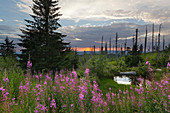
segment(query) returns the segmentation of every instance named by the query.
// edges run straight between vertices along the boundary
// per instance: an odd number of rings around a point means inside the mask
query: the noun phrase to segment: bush
[[[95,55],[97,56],[93,56],[89,61],[88,59],[87,66],[91,71],[92,74],[94,75],[94,74],[98,76],[99,78],[111,76],[114,76],[114,73],[113,72],[115,68],[114,67],[110,62],[106,55]]]
[[[136,54],[135,55],[131,55],[125,56],[125,61],[126,65],[130,67],[134,66],[138,66],[138,65],[139,62],[143,62],[144,61],[141,56],[142,55]]]

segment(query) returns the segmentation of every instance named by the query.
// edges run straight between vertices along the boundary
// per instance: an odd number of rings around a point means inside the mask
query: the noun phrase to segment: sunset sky
[[[165,34],[166,46],[170,41],[170,0],[59,0],[59,6],[61,7],[60,11],[62,15],[59,22],[63,26],[57,30],[68,36],[64,38],[65,41],[70,42],[72,47],[83,48],[89,47],[95,45],[97,49],[101,43],[101,37],[103,36],[105,42],[110,40],[110,36],[114,45],[115,43],[115,33],[118,32],[119,38],[118,43],[120,44],[124,43],[127,37],[127,46],[131,47],[132,43],[132,37],[135,33],[135,29],[139,27],[139,44],[144,43],[145,29],[146,25],[148,25],[148,33],[149,31],[148,38],[149,36],[148,43],[148,47],[151,46],[151,38],[152,24],[155,23],[155,36],[159,35],[158,34],[158,30],[159,24],[162,24],[162,31],[161,36]],[[21,34],[19,28],[23,28],[25,23],[23,19],[30,19],[32,18],[28,15],[32,13],[29,7],[33,5],[31,0],[0,0],[0,42],[3,42],[5,37],[7,36],[11,39],[17,44],[19,38],[16,34]]]

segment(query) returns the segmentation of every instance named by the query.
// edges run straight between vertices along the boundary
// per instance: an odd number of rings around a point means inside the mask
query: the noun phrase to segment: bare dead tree
[[[154,50],[154,25],[153,23],[152,32],[152,53]]]
[[[144,53],[146,53],[147,41],[147,24],[146,27],[146,33],[145,40]]]

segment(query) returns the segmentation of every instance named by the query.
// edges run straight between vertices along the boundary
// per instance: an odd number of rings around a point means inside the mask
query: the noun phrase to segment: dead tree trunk
[[[147,41],[147,25],[146,28],[146,33],[145,40],[144,53],[146,53]]]

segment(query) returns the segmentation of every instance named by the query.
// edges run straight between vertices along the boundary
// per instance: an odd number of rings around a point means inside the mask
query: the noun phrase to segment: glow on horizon
[[[75,47],[71,49],[76,50],[81,52],[86,51],[94,51],[94,48],[86,47]],[[95,48],[95,51],[101,51],[101,48]],[[116,51],[116,48],[111,48],[112,52],[113,50]],[[117,51],[121,51],[121,48],[117,48]],[[110,50],[110,48],[107,48],[108,53]],[[103,48],[103,51],[105,51],[105,48]],[[124,51],[124,48],[122,48],[122,51]]]

